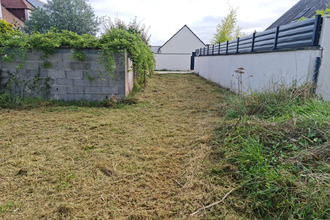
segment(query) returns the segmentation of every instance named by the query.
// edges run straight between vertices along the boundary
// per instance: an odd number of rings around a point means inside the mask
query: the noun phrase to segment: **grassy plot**
[[[329,102],[325,102],[316,98],[311,95],[309,86],[300,88],[280,88],[276,90],[242,97],[230,94],[227,95],[224,101],[228,105],[224,108],[225,118],[218,130],[218,142],[214,147],[214,164],[218,162],[218,166],[213,168],[211,175],[220,186],[235,182],[237,189],[231,196],[237,196],[235,205],[240,204],[237,209],[251,218],[276,219],[330,219],[330,200],[329,196],[330,182],[330,168],[329,164],[330,148],[330,107]]]
[[[219,88],[194,75],[172,75],[155,75],[150,81],[147,88],[136,96],[138,103],[131,105],[121,105],[114,109],[95,107],[81,107],[76,105],[60,106],[52,104],[40,107],[16,110],[5,108],[0,111],[0,219],[20,219],[95,218],[104,219],[108,218],[121,219],[151,219],[186,218],[197,209],[215,201],[230,190],[230,184],[224,187],[210,184],[210,180],[205,174],[205,170],[209,166],[208,157],[211,153],[210,145],[214,139],[214,130],[221,121],[220,114],[223,93]],[[215,218],[217,215],[237,219],[242,214],[228,206],[218,206],[216,216],[211,212],[202,213],[202,217]]]

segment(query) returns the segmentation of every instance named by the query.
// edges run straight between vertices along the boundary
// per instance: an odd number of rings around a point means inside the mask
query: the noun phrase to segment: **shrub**
[[[0,20],[0,33],[3,34],[9,32],[13,32],[13,25],[4,20]]]

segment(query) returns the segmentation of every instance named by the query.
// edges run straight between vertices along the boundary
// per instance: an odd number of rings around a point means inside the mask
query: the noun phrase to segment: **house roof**
[[[167,41],[159,48],[159,50],[163,47],[176,36],[179,32],[185,28],[187,28],[200,42],[205,45],[205,44],[192,30],[186,25],[185,25],[176,33]]]
[[[162,47],[160,46],[152,46],[150,47],[153,53],[158,53],[160,48]]]
[[[275,28],[275,27],[285,25],[296,21],[303,17],[310,18],[316,15],[316,11],[319,10],[324,10],[329,2],[329,0],[301,0],[271,25],[266,30],[270,29]]]
[[[41,8],[45,6],[43,5],[47,4],[39,0],[25,0],[29,3],[35,8],[41,7]]]
[[[10,9],[27,9],[29,8],[27,4],[23,1],[25,0],[1,0],[1,3],[5,8]]]
[[[2,7],[1,6],[2,14],[2,18],[8,22],[11,23],[17,23],[19,26],[24,27],[24,22],[22,21],[14,15],[7,10],[6,8]]]

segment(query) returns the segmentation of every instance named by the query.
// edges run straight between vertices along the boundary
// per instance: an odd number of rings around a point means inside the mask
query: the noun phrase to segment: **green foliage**
[[[118,99],[114,97],[108,99],[101,102],[96,102],[83,100],[79,101],[72,101],[68,102],[57,100],[51,100],[38,97],[23,97],[16,95],[11,95],[7,93],[4,94],[0,94],[0,108],[11,109],[20,109],[18,110],[27,109],[32,109],[46,107],[53,107],[48,110],[52,111],[56,111],[57,106],[62,108],[66,107],[75,109],[81,107],[88,107],[109,108],[121,108],[137,104],[137,100],[133,98]]]
[[[236,183],[241,186],[237,192],[237,196],[243,200],[245,205],[243,208],[245,213],[251,213],[251,218],[274,219],[327,219],[329,215],[329,176],[330,168],[328,159],[330,155],[329,147],[330,129],[330,112],[329,103],[316,98],[311,93],[310,87],[290,88],[282,87],[272,92],[258,93],[246,96],[229,95],[226,121],[221,125],[219,141],[221,148],[215,148],[215,152],[222,152],[221,162],[230,164],[239,170],[235,173],[217,173],[213,175],[231,176]]]
[[[50,91],[50,83],[49,85],[50,78],[42,79],[40,76],[40,68],[38,73],[37,73],[31,78],[25,75],[20,74],[20,70],[18,68],[15,73],[7,72],[7,78],[6,83],[2,85],[3,89],[2,88],[3,92],[7,92],[11,95],[14,96],[16,95],[20,97],[27,97],[38,96],[36,97],[42,96],[46,97],[49,95]]]
[[[92,7],[88,4],[86,0],[48,0],[47,4],[43,8],[39,8],[31,12],[31,18],[25,22],[26,30],[27,32],[31,33],[35,32],[46,33],[52,28],[56,28],[58,30],[68,30],[81,35],[84,34],[88,34],[95,35],[98,29],[99,22],[97,17],[95,15]]]
[[[228,15],[222,19],[221,23],[217,26],[216,32],[212,41],[213,44],[216,44],[224,42],[238,38],[244,36],[244,35],[241,31],[241,27],[237,26],[237,13],[238,9],[230,8]]]
[[[321,15],[322,17],[326,14],[330,14],[330,0],[329,2],[326,6],[326,9],[324,10],[318,10],[316,11],[316,15]],[[308,19],[305,17],[301,17],[301,18],[297,20],[297,22],[302,21]]]
[[[154,67],[154,60],[152,52],[148,46],[141,37],[139,31],[135,32],[131,29],[124,29],[112,28],[99,39],[91,35],[83,34],[84,35],[79,35],[73,32],[65,30],[61,31],[52,30],[47,32],[46,34],[36,33],[30,35],[15,31],[5,33],[0,36],[0,55],[3,61],[7,62],[11,62],[18,59],[21,63],[17,66],[17,70],[21,69],[24,66],[26,57],[27,51],[31,49],[36,49],[42,51],[43,55],[39,58],[44,61],[43,68],[48,68],[52,65],[47,60],[49,56],[55,53],[57,48],[64,46],[73,48],[73,57],[83,62],[87,59],[86,54],[81,50],[89,48],[99,49],[99,62],[105,65],[106,70],[109,75],[111,75],[115,67],[115,61],[114,54],[117,52],[127,51],[128,56],[133,62],[133,66],[135,74],[136,83],[142,85],[146,84],[146,77],[152,74]]]
[[[3,34],[9,32],[13,32],[13,25],[4,20],[0,20],[0,33]]]
[[[134,34],[139,34],[142,40],[147,44],[149,44],[149,42],[151,35],[147,32],[149,32],[149,28],[146,27],[142,22],[137,20],[137,17],[136,17],[127,24],[121,20],[117,18],[113,21],[110,17],[106,16],[104,16],[101,23],[102,25],[102,30],[104,34],[112,29],[120,29],[127,30],[129,33]]]
[[[108,32],[103,35],[100,41],[102,46],[102,54],[106,57],[110,55],[114,52],[125,50],[127,50],[128,56],[133,62],[133,66],[137,82],[140,84],[146,84],[146,77],[153,73],[154,65],[154,58],[152,52],[150,48],[142,39],[139,33],[135,33],[129,30],[125,30],[124,28],[111,28]],[[105,64],[107,68],[111,67],[111,63],[107,62]]]
[[[325,10],[317,10],[316,13],[317,15],[321,15],[322,17],[326,14],[330,14],[330,0],[329,3],[327,5]]]

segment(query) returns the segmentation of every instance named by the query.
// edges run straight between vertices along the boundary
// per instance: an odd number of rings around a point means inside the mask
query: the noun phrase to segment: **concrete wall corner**
[[[330,15],[325,15],[323,19],[323,23],[322,30],[320,38],[320,45],[322,49],[322,55],[321,66],[319,72],[317,87],[317,91],[316,89],[317,94],[324,98],[325,100],[330,101]]]

